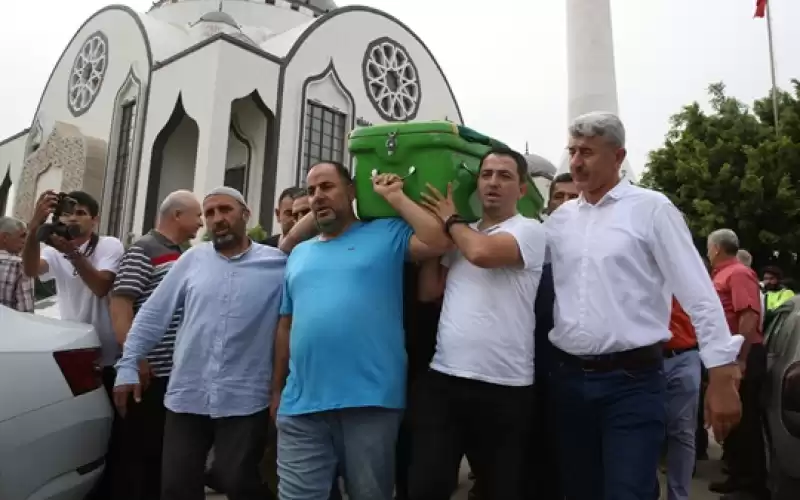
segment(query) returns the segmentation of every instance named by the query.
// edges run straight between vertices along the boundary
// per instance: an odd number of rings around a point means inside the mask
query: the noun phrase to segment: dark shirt
[[[120,263],[112,293],[129,297],[134,300],[134,313],[137,313],[165,277],[172,265],[182,254],[181,248],[156,231],[152,230],[127,248]],[[176,310],[163,338],[149,353],[147,358],[156,377],[167,377],[171,373],[176,332],[182,320],[183,311],[182,307]]]
[[[261,244],[276,248],[278,248],[280,237],[280,235],[273,235],[260,242]]]
[[[406,263],[404,273],[404,326],[406,334],[406,348],[408,359],[408,386],[421,375],[427,372],[436,348],[436,339],[441,308],[441,301],[426,303],[418,300],[418,281],[419,267],[413,263]]]
[[[537,385],[546,379],[549,373],[553,347],[548,336],[554,325],[554,314],[555,294],[551,264],[544,264],[535,302],[535,317],[536,321],[535,330],[535,377]]]

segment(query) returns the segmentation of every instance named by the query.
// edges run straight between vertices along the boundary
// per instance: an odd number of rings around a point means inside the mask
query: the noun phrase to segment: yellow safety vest
[[[773,310],[777,308],[796,294],[793,291],[788,289],[784,289],[777,291],[770,291],[766,293],[766,310]]]

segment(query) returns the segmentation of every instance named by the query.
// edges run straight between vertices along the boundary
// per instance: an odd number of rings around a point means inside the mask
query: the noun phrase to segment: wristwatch
[[[457,214],[453,214],[446,219],[444,224],[445,232],[448,234],[450,234],[451,229],[454,224],[468,224],[468,221],[459,215]]]

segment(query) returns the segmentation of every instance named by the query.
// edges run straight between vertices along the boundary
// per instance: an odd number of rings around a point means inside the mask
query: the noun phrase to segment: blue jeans
[[[554,363],[550,389],[552,417],[558,422],[559,461],[564,496],[570,500],[650,500],[657,487],[657,469],[665,433],[665,377],[661,367],[634,371],[617,370],[608,372],[586,371],[572,363],[558,360]]]
[[[697,427],[698,409],[701,379],[701,362],[698,350],[692,350],[664,360],[664,369],[667,381],[667,399],[666,403],[667,419],[667,436],[668,500],[685,500],[689,498],[690,489],[695,463],[695,434]]]
[[[279,416],[276,425],[278,432],[278,456],[279,500],[328,500],[335,476],[340,473],[345,481],[345,488],[350,500],[392,500],[394,485],[395,463],[395,447],[403,411],[383,408],[351,408],[294,416]]]

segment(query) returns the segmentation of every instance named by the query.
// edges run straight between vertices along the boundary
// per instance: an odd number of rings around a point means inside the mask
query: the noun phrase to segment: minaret
[[[568,123],[583,114],[595,111],[603,111],[619,114],[617,91],[613,36],[610,0],[566,0],[568,92]],[[630,166],[627,159],[622,167],[623,175],[633,177]],[[568,171],[568,163],[565,157],[558,172]]]
[[[567,16],[568,103],[568,120],[571,121],[578,116],[593,111],[606,111],[618,114],[618,107],[610,0],[566,0]]]

